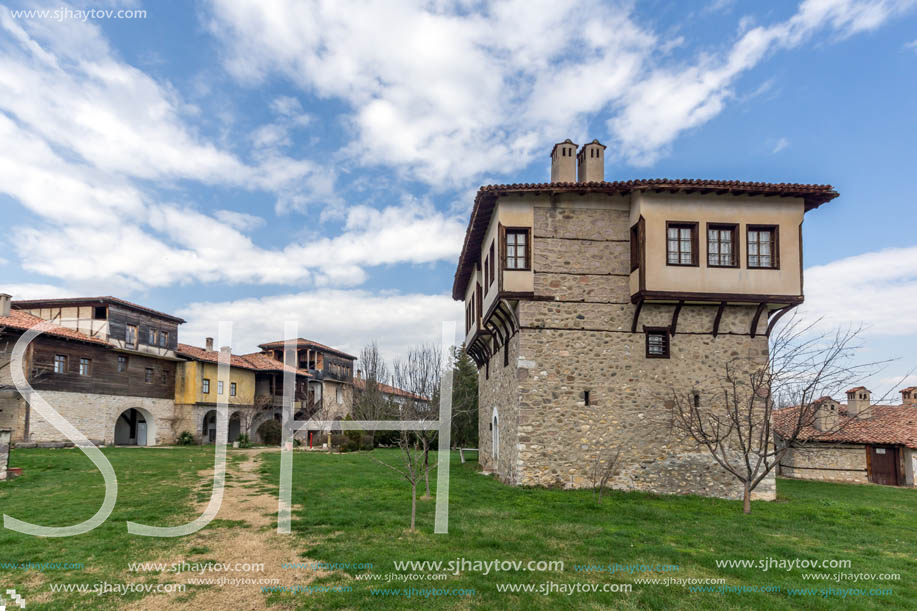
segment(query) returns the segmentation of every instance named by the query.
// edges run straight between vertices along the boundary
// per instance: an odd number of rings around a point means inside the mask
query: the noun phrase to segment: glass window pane
[[[668,230],[668,238],[671,239],[677,239],[678,237],[678,228],[674,227],[670,227]]]

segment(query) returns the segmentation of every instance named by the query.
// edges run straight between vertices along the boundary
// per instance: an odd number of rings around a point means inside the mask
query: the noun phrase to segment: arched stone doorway
[[[241,433],[241,417],[238,411],[230,416],[228,427],[228,442],[232,443],[238,440]]]
[[[217,425],[216,427],[217,415],[216,410],[210,410],[205,413],[203,418],[201,439],[202,437],[202,443],[215,443],[216,441]]]
[[[120,413],[115,423],[114,440],[115,445],[121,445],[125,446],[132,445],[141,446],[156,445],[156,433],[155,420],[149,412],[140,408],[130,408]]]

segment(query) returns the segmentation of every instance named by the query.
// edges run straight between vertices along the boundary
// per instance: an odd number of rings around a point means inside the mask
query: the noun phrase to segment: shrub
[[[276,420],[269,420],[259,426],[258,433],[265,445],[280,445],[282,440],[282,426],[280,422]]]
[[[251,447],[251,443],[250,438],[248,434],[240,434],[237,440],[239,448],[247,448]]]
[[[188,431],[183,431],[178,435],[176,440],[178,445],[182,446],[186,446],[194,444],[194,438],[192,434]]]

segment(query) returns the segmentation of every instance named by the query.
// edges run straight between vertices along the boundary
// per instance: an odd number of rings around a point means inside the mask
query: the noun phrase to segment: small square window
[[[666,264],[672,266],[698,266],[697,251],[697,223],[687,223],[667,222],[666,226],[667,244]]]
[[[738,267],[738,254],[737,225],[707,224],[707,263],[709,267]]]
[[[669,358],[670,354],[670,349],[669,330],[666,328],[645,328],[646,342],[646,358]]]
[[[93,319],[98,320],[107,320],[107,308],[104,306],[95,306],[93,309]]]
[[[529,260],[529,229],[507,229],[505,236],[505,269],[510,270],[528,270],[530,265]]]
[[[778,269],[779,248],[778,237],[778,228],[773,226],[748,225],[747,230],[747,267],[761,269]]]

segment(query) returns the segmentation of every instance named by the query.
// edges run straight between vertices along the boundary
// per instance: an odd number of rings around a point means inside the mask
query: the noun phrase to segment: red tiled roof
[[[314,341],[302,338],[297,338],[294,340],[298,349],[300,347],[313,348],[317,348],[321,350],[331,352],[352,360],[356,360],[356,357],[342,351]],[[270,349],[283,348],[287,340],[279,340],[260,344],[259,347],[263,349]]]
[[[209,351],[203,348],[180,343],[175,353],[193,360],[215,363],[219,362],[220,351]],[[241,356],[231,355],[231,366],[240,368],[251,369],[256,369],[250,362]]]
[[[43,319],[19,310],[11,310],[10,316],[0,317],[0,327],[7,327],[23,331],[30,329],[36,325],[43,322],[48,322]],[[51,328],[46,329],[42,334],[57,338],[99,344],[108,346],[107,342],[99,338],[89,336],[70,328],[52,324]]]
[[[910,407],[895,405],[888,406],[874,405],[865,412],[868,417],[864,419],[851,419],[842,415],[839,419],[838,430],[830,432],[823,432],[810,425],[804,427],[798,437],[799,441],[837,442],[875,444],[901,445],[917,449],[917,407]],[[798,412],[798,407],[777,410],[774,414],[774,427],[777,434],[785,437],[791,435]]]
[[[778,195],[784,197],[795,197],[804,199],[806,211],[813,209],[835,198],[838,194],[831,185],[784,183],[749,182],[733,180],[675,179],[660,178],[609,182],[572,182],[504,184],[482,186],[476,196],[453,284],[453,299],[462,300],[475,262],[480,258],[481,242],[489,224],[496,198],[510,193],[539,192],[557,193],[564,192],[582,193],[591,192],[614,194],[625,194],[635,191],[663,190],[673,192],[681,191],[690,192],[701,191],[722,194],[747,195]]]
[[[76,305],[86,305],[95,303],[102,304],[109,302],[167,319],[180,324],[186,322],[184,319],[149,308],[112,296],[99,296],[95,297],[65,298],[22,300],[15,300],[11,302],[13,308],[27,309],[38,307],[56,307]]]
[[[908,387],[901,390],[900,392],[908,392],[917,391],[917,386],[911,386],[913,387]]]
[[[857,386],[846,391],[846,394],[848,394],[860,391],[866,391],[867,389],[863,386]]]
[[[296,368],[286,365],[280,361],[275,359],[264,353],[253,353],[243,355],[240,357],[249,363],[252,369],[263,371],[276,371],[281,372],[289,370],[303,376],[312,377],[308,370]]]
[[[385,394],[426,401],[427,399],[417,394],[382,383],[378,383],[379,389]],[[354,387],[361,391],[365,389],[365,379],[354,378]]]

